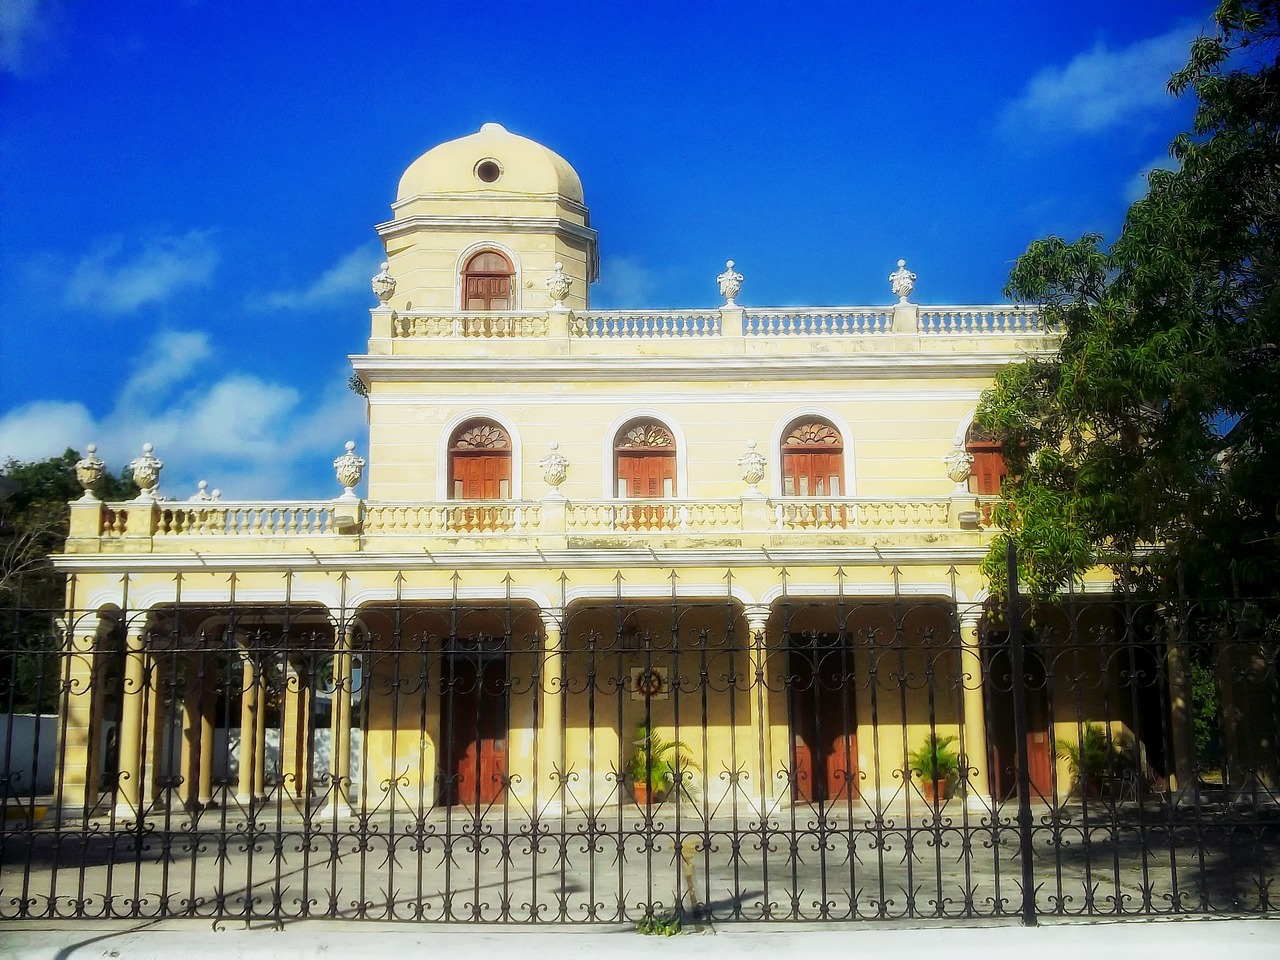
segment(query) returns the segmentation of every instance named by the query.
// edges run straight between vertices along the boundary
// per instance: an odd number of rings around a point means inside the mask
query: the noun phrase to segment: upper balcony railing
[[[731,308],[684,310],[554,310],[539,312],[412,312],[374,311],[386,314],[390,322],[375,323],[375,335],[400,340],[426,338],[496,340],[558,338],[574,340],[727,338],[845,338],[908,334],[920,336],[977,335],[1029,336],[1052,334],[1037,308],[1014,305],[946,306],[921,307],[901,303],[895,307]]]
[[[365,538],[443,538],[481,542],[503,537],[537,546],[568,547],[643,540],[644,536],[737,538],[738,546],[750,543],[803,545],[806,537],[834,532],[959,533],[985,528],[990,522],[989,506],[973,496],[904,499],[882,498],[745,497],[737,499],[658,499],[503,501],[381,502],[341,498],[330,501],[272,502],[176,501],[74,502],[68,553],[139,550],[155,552],[196,550],[198,541],[221,541],[222,546],[200,548],[227,551],[230,542],[294,542],[301,551],[327,541],[336,549],[362,549]],[[339,538],[357,538],[344,545]]]

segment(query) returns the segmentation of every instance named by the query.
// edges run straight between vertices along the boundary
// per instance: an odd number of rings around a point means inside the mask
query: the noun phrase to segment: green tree
[[[1158,593],[1172,597],[1180,588],[1205,595],[1274,590],[1280,568],[1280,254],[1280,0],[1225,0],[1215,14],[1217,34],[1193,42],[1189,63],[1169,81],[1169,91],[1198,99],[1193,127],[1170,146],[1179,170],[1151,172],[1149,194],[1130,207],[1118,239],[1107,248],[1095,233],[1070,242],[1055,236],[1033,242],[1013,267],[1006,293],[1017,300],[1037,303],[1063,334],[1058,356],[1026,360],[1003,369],[979,406],[977,424],[1001,438],[1010,473],[995,517],[1002,529],[984,566],[992,590],[1001,594],[1005,543],[1011,537],[1019,549],[1020,575],[1037,598],[1051,598],[1074,577],[1100,564],[1128,570]]]
[[[0,471],[9,495],[0,501],[0,630],[0,712],[48,711],[55,708],[59,673],[55,655],[58,641],[54,620],[63,614],[66,590],[65,578],[54,569],[49,555],[60,550],[69,530],[69,502],[84,493],[75,476],[75,465],[81,455],[69,448],[60,456],[30,463],[9,459]],[[104,499],[115,500],[136,497],[137,486],[123,474],[104,476],[98,492]]]

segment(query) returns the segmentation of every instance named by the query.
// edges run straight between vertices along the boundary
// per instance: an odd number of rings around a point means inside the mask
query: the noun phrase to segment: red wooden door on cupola
[[[503,311],[512,309],[512,281],[513,271],[510,264],[503,255],[492,251],[483,251],[471,257],[464,270],[464,290],[463,309],[470,311]]]
[[[676,452],[673,435],[663,426],[651,420],[629,425],[621,431],[615,445],[615,470],[618,497],[626,499],[673,499],[676,495]],[[665,528],[675,524],[675,511],[671,506],[628,507],[621,518],[624,526],[638,528]]]

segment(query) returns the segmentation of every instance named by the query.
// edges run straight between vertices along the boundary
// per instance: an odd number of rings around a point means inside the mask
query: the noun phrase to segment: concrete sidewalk
[[[566,955],[651,960],[655,950],[674,960],[705,960],[708,955],[727,958],[756,958],[848,956],[893,960],[933,956],[956,960],[990,960],[994,957],[1016,956],[1046,960],[1070,960],[1151,956],[1166,960],[1229,958],[1233,960],[1273,960],[1280,955],[1280,919],[1205,919],[1050,922],[1036,928],[975,923],[913,927],[864,923],[837,925],[721,925],[661,940],[636,934],[632,928],[472,927],[301,920],[279,928],[172,921],[143,924],[73,921],[42,924],[15,921],[0,926],[0,957],[10,960],[195,960],[216,954],[219,960],[309,960],[313,958],[408,958],[446,955],[452,960],[490,960],[507,953],[531,960],[564,960]]]

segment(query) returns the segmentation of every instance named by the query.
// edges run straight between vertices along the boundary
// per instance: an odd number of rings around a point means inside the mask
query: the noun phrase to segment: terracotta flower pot
[[[948,782],[946,778],[937,780],[925,779],[921,781],[922,794],[927,802],[936,805],[946,801],[948,794]]]

